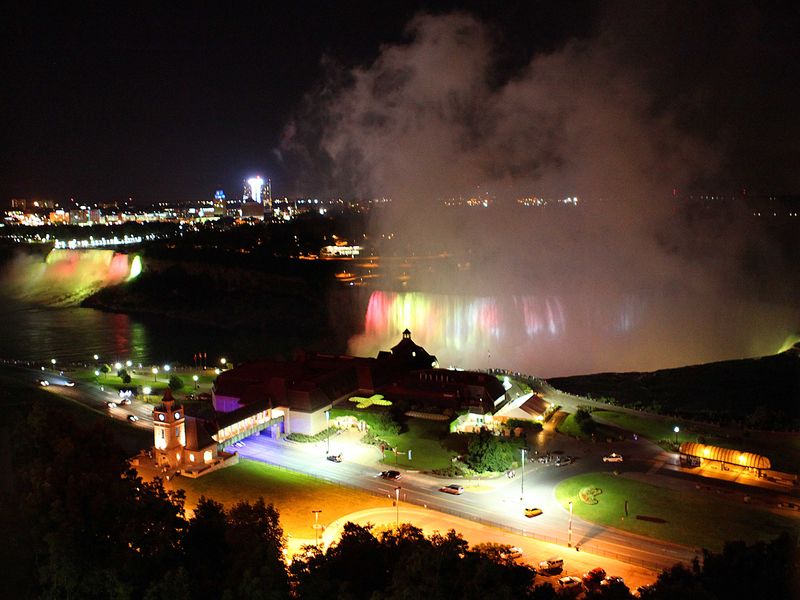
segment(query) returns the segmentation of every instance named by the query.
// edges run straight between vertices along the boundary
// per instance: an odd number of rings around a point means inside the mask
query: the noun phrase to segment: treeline
[[[339,540],[323,551],[311,546],[290,562],[285,555],[285,538],[276,509],[263,501],[241,502],[227,510],[213,499],[201,498],[191,517],[186,514],[183,492],[166,491],[160,481],[144,482],[128,465],[124,453],[115,443],[104,424],[81,430],[65,416],[38,408],[4,440],[4,457],[13,459],[0,470],[0,523],[4,537],[0,559],[4,565],[3,596],[18,598],[47,598],[179,600],[190,599],[353,599],[398,600],[411,598],[448,599],[554,599],[558,594],[548,583],[538,583],[534,569],[513,559],[507,546],[488,544],[471,547],[454,531],[427,537],[413,524],[380,531],[348,522]],[[702,565],[677,566],[661,575],[653,588],[642,592],[644,597],[655,599],[796,598],[800,572],[796,540],[785,536],[771,543],[726,545],[722,554],[706,553]],[[625,585],[614,584],[586,595],[590,598],[632,598]]]

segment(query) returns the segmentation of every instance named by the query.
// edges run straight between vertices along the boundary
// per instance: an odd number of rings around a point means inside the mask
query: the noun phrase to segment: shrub
[[[291,433],[286,436],[286,439],[301,443],[310,443],[322,441],[328,438],[329,435],[333,435],[337,430],[337,428],[332,426],[316,434],[312,435],[296,432]]]
[[[589,486],[582,488],[579,492],[579,497],[582,502],[588,505],[595,505],[599,503],[597,496],[601,494],[602,490],[599,488]]]
[[[173,391],[178,391],[184,387],[184,383],[182,379],[176,375],[172,374],[169,379],[169,388]]]
[[[534,421],[526,419],[509,418],[506,424],[509,428],[513,429],[518,427],[523,429],[527,433],[537,433],[542,431],[543,427],[541,422]]]

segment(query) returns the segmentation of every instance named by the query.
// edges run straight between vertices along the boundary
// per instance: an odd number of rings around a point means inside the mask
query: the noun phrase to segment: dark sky
[[[640,73],[651,93],[653,111],[668,110],[681,127],[725,148],[721,153],[725,185],[775,186],[779,191],[796,191],[797,139],[798,14],[790,2],[782,7],[724,3],[651,3],[643,10],[638,4],[555,1],[437,2],[375,0],[367,2],[233,2],[178,8],[162,3],[105,3],[63,14],[25,2],[5,11],[2,26],[4,95],[0,166],[0,202],[16,196],[93,201],[134,197],[137,202],[207,198],[221,185],[231,195],[239,192],[242,178],[256,171],[273,179],[275,194],[325,193],[318,164],[300,169],[278,160],[276,153],[287,123],[306,117],[331,81],[331,64],[343,71],[370,64],[386,45],[403,43],[407,24],[420,10],[440,15],[458,9],[473,14],[491,35],[494,86],[512,79],[534,56],[602,35],[615,37],[619,62]],[[313,146],[315,134],[306,132],[304,142]]]

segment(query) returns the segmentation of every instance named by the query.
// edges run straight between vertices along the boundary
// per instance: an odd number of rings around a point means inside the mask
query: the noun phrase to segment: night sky
[[[796,104],[800,71],[800,17],[791,2],[776,8],[768,4],[696,3],[492,2],[358,2],[215,3],[205,8],[175,8],[162,3],[99,4],[90,10],[76,8],[66,14],[20,1],[5,11],[2,26],[4,94],[2,153],[0,157],[0,202],[15,196],[89,201],[118,200],[132,196],[137,203],[209,198],[217,187],[238,195],[243,177],[256,172],[272,178],[276,195],[356,193],[350,176],[338,180],[329,151],[321,158],[318,140],[330,135],[331,98],[339,99],[359,68],[368,69],[387,46],[413,43],[408,23],[421,13],[447,16],[457,9],[473,17],[489,40],[491,67],[486,70],[489,88],[498,89],[515,80],[531,61],[568,47],[610,47],[615,72],[634,73],[650,114],[667,115],[674,130],[697,138],[714,153],[713,176],[697,178],[697,184],[726,189],[748,187],[777,192],[800,192],[797,164],[800,119]]]

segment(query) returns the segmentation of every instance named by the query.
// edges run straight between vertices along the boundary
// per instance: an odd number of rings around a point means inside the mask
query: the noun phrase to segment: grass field
[[[193,507],[201,495],[213,498],[229,508],[240,500],[252,501],[261,496],[269,503],[273,503],[279,511],[284,531],[296,537],[314,538],[312,510],[321,510],[320,522],[327,523],[353,512],[376,506],[391,505],[391,499],[385,499],[350,488],[330,484],[314,478],[255,461],[242,459],[239,464],[196,479],[178,478],[166,484],[172,489],[185,489],[187,496],[187,507]]]
[[[592,413],[594,418],[608,423],[655,442],[662,440],[674,441],[676,436],[673,427],[682,424],[678,421],[665,419],[657,416],[644,414],[639,415],[608,410],[597,410]],[[697,433],[688,431],[686,427],[682,427],[677,436],[678,442],[697,442]]]
[[[407,423],[408,430],[396,436],[385,436],[385,440],[403,454],[395,456],[391,451],[387,451],[384,456],[383,462],[390,466],[397,465],[406,468],[420,470],[429,470],[445,468],[452,464],[452,458],[458,454],[455,449],[461,440],[459,435],[449,433],[449,423],[445,421],[430,421],[422,419],[409,419]],[[408,449],[412,450],[412,459],[408,461]]]
[[[574,414],[568,414],[558,425],[556,429],[559,433],[582,440],[591,440],[593,436],[584,434],[581,430],[575,418]],[[602,440],[609,437],[613,437],[618,433],[596,421],[595,439]]]
[[[557,501],[566,508],[571,499],[575,515],[586,520],[647,536],[696,547],[720,550],[724,541],[740,539],[750,542],[771,539],[787,530],[797,530],[800,520],[792,516],[775,514],[764,508],[744,503],[739,495],[721,498],[709,491],[692,489],[676,490],[659,487],[608,473],[591,473],[570,478],[561,482],[555,489]],[[579,490],[591,486],[602,489],[596,505],[585,505],[578,497]],[[629,516],[625,519],[624,508],[627,499],[629,507]],[[636,515],[644,516],[652,520],[638,520]]]
[[[176,375],[184,381],[184,387],[176,394],[180,396],[190,393],[209,393],[212,385],[217,376],[213,369],[209,370],[173,370],[168,373],[161,370],[154,376],[151,371],[151,367],[145,367],[141,369],[131,368],[127,369],[131,379],[131,384],[124,384],[112,366],[112,372],[95,376],[94,369],[82,369],[68,372],[70,376],[76,380],[90,384],[102,385],[115,389],[135,387],[150,387],[153,393],[148,397],[157,403],[161,398],[168,385],[170,375]],[[198,376],[197,389],[192,378],[194,374]]]

